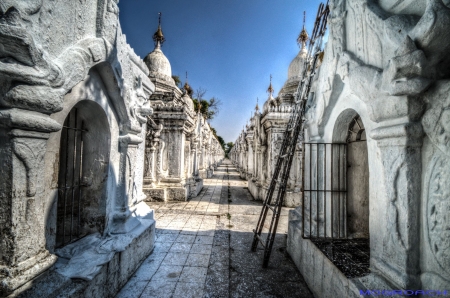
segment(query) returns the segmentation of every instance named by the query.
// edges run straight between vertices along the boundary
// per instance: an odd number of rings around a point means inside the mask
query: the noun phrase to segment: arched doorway
[[[347,137],[347,207],[346,211],[347,215],[347,232],[348,238],[369,238],[369,174],[368,157],[366,133],[365,128],[360,116],[356,114],[350,122]]]
[[[77,103],[68,114],[64,122],[61,134],[59,160],[58,194],[57,209],[56,242],[56,248],[64,246],[92,233],[98,232],[102,233],[105,227],[106,215],[106,187],[108,175],[110,144],[110,133],[109,124],[105,112],[96,102],[84,100]]]
[[[366,134],[364,123],[358,113],[351,109],[344,111],[337,117],[333,131],[331,143],[303,142],[303,185],[302,214],[303,238],[310,239],[345,276],[349,278],[360,277],[370,273],[369,265],[370,257],[369,212],[369,177],[368,150]]]

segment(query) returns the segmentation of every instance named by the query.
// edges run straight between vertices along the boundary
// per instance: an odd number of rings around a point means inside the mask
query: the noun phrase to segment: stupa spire
[[[155,43],[155,48],[160,48],[163,43],[165,42],[165,38],[162,31],[161,25],[161,21],[162,13],[160,12],[157,14],[159,15],[158,28],[156,32],[155,32],[153,36],[153,40]]]
[[[298,44],[301,48],[301,50],[305,50],[306,48],[306,43],[309,39],[309,36],[305,28],[306,16],[306,11],[304,11],[303,26],[302,30],[299,35],[297,39],[297,42]]]
[[[183,87],[183,88],[187,93],[190,97],[191,95],[192,97],[193,91],[191,87],[188,83],[188,73],[186,70],[186,78],[185,83]]]
[[[267,90],[267,92],[269,95],[269,97],[273,97],[272,96],[274,92],[274,90],[272,86],[272,75],[270,75],[270,84]]]

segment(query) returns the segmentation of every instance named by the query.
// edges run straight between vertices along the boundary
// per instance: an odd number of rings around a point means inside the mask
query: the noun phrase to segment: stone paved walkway
[[[268,269],[262,269],[262,248],[255,253],[250,252],[252,237],[251,231],[255,228],[261,208],[261,202],[254,201],[247,188],[247,183],[239,178],[238,172],[227,159],[215,172],[213,178],[204,180],[204,187],[199,195],[187,202],[169,203],[148,203],[155,210],[156,228],[156,243],[153,252],[143,263],[130,280],[115,298],[140,297],[305,297],[313,297],[296,267],[285,251],[286,241],[288,208],[283,210]]]

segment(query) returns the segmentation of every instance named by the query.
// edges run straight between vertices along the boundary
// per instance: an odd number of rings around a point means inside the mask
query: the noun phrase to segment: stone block
[[[166,201],[187,201],[188,196],[187,189],[182,187],[168,187],[166,190]]]
[[[193,189],[193,192],[191,193],[191,197],[195,197],[196,196],[200,193],[203,188],[203,179],[196,179],[195,185]]]
[[[44,274],[27,284],[16,290],[10,297],[98,297],[112,297],[122,288],[153,249],[155,233],[155,222],[152,220],[146,220],[143,225],[130,233],[131,241],[122,251],[115,251],[107,263],[101,264],[92,279],[84,278],[71,278],[65,275],[73,271],[70,268],[60,269],[64,264],[57,263],[52,270],[48,270]],[[74,270],[84,265],[89,272],[91,261],[88,259],[76,261],[84,263],[82,265],[75,262],[72,265]],[[110,241],[119,241],[116,245],[120,246],[120,240],[115,239]]]
[[[300,206],[302,202],[301,203],[302,197],[302,193],[300,192],[286,192],[285,198],[284,201],[284,206],[287,207],[296,207]]]
[[[143,193],[148,197],[144,200],[147,202],[151,202],[156,201],[162,202],[166,201],[166,194],[165,189],[161,188],[143,188]]]
[[[206,170],[199,170],[199,176],[201,179],[205,179],[207,178],[207,174]]]

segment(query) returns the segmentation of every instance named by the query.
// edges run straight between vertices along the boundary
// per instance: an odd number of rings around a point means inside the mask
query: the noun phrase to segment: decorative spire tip
[[[267,93],[269,93],[269,96],[273,96],[272,95],[274,91],[274,90],[272,86],[272,75],[270,75],[270,84],[267,90]]]
[[[306,18],[306,11],[304,11],[303,23],[303,27],[301,32],[300,33],[297,39],[297,43],[298,43],[302,50],[306,48],[306,43],[309,39],[309,36],[305,28]]]
[[[165,39],[162,30],[161,25],[161,21],[162,13],[160,12],[157,14],[159,15],[158,24],[158,28],[156,32],[155,32],[153,36],[153,40],[155,43],[155,47],[157,48],[161,46],[165,41]]]
[[[193,91],[191,87],[188,82],[188,73],[186,70],[186,80],[184,85],[183,88],[187,93],[190,97],[191,95],[192,97]],[[199,105],[199,110],[201,106],[202,105]]]

